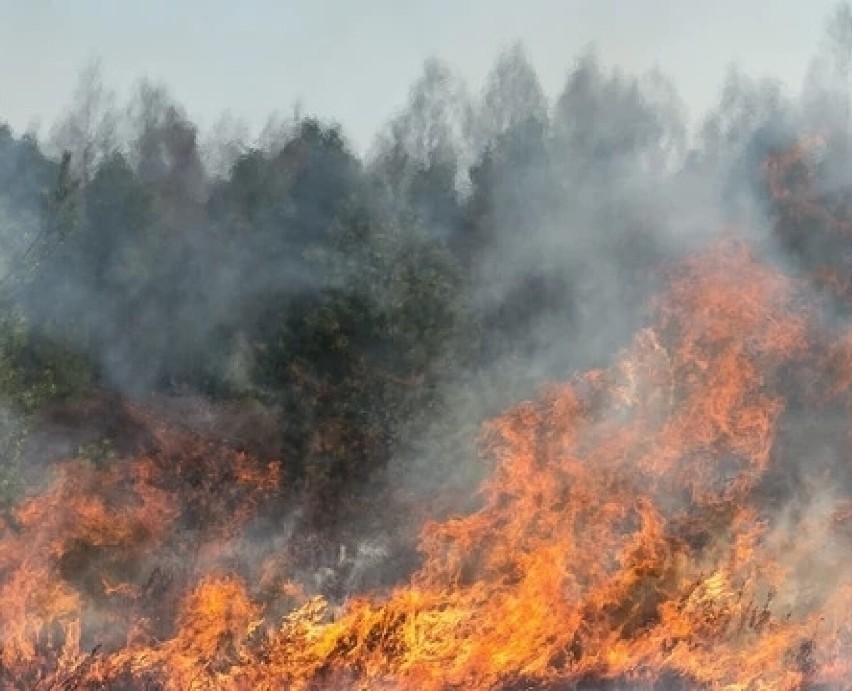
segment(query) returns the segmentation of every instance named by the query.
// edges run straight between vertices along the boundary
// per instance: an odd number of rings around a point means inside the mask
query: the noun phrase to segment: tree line
[[[513,46],[498,58],[481,93],[474,97],[446,65],[430,60],[411,89],[407,103],[380,134],[368,156],[355,154],[340,124],[302,115],[275,120],[253,141],[227,120],[207,140],[165,87],[143,80],[126,106],[119,108],[95,66],[83,71],[68,110],[45,140],[0,126],[0,392],[3,398],[5,488],[12,492],[15,459],[33,414],[58,401],[83,400],[95,390],[110,390],[135,400],[189,392],[218,401],[267,406],[277,412],[280,455],[287,460],[291,480],[327,496],[369,482],[395,458],[433,458],[484,416],[547,380],[605,359],[641,319],[644,299],[659,279],[657,266],[752,208],[760,181],[758,160],[793,137],[802,122],[841,117],[849,97],[828,70],[793,100],[774,81],[753,80],[732,69],[717,105],[691,134],[674,86],[659,72],[636,76],[605,67],[593,53],[582,55],[568,72],[564,88],[551,104],[521,46]]]

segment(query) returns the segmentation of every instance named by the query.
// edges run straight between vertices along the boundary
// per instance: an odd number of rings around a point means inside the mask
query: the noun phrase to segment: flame
[[[294,578],[295,564],[282,554],[249,550],[251,520],[274,499],[283,482],[280,466],[204,444],[190,435],[161,429],[158,453],[95,467],[80,461],[59,465],[55,477],[4,520],[0,541],[0,679],[9,688],[320,689],[510,689],[563,688],[852,689],[852,484],[848,467],[852,397],[852,334],[827,317],[805,276],[792,276],[732,237],[667,269],[669,288],[652,303],[652,318],[609,367],[577,376],[490,422],[483,441],[493,469],[480,491],[479,510],[423,526],[420,543],[422,565],[386,596],[359,596],[337,607]],[[807,151],[806,143],[767,169],[776,198],[795,203],[813,196],[789,189],[782,174]]]
[[[355,601],[339,621],[323,623],[313,602],[272,639],[271,676],[250,676],[250,687],[285,678],[293,688],[308,688],[319,678],[331,688],[349,685],[364,688],[521,688],[599,680],[644,683],[670,678],[718,688],[800,688],[807,682],[844,679],[843,654],[827,655],[813,643],[828,634],[823,618],[829,595],[815,592],[806,606],[797,571],[808,558],[841,575],[844,558],[827,550],[835,536],[811,516],[784,526],[774,507],[756,499],[770,472],[777,427],[785,409],[785,367],[811,355],[809,316],[802,312],[795,284],[753,258],[743,244],[730,240],[703,257],[686,262],[672,273],[673,287],[656,305],[656,327],[643,330],[611,369],[586,375],[504,415],[489,427],[490,447],[497,466],[483,489],[483,506],[476,514],[426,526],[422,541],[424,568],[385,602]]]

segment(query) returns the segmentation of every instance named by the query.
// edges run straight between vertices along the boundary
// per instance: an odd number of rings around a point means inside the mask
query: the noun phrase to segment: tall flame
[[[821,475],[798,516],[783,512],[768,491],[774,479],[775,443],[789,397],[810,395],[788,368],[820,364],[826,356],[811,339],[819,315],[803,311],[796,285],[751,256],[744,245],[730,240],[699,259],[688,260],[674,272],[672,290],[656,304],[657,326],[641,331],[613,368],[588,374],[496,419],[489,431],[496,468],[483,489],[483,508],[470,516],[428,526],[423,534],[424,567],[385,603],[355,602],[339,621],[322,624],[313,602],[285,624],[271,643],[270,677],[248,675],[252,686],[283,677],[295,688],[311,688],[306,679],[371,688],[518,688],[608,680],[645,683],[675,678],[699,687],[797,689],[808,683],[846,680],[849,629],[841,614],[852,580],[842,546],[846,506],[840,497],[822,507],[819,492],[831,479]]]
[[[244,455],[208,448],[193,438],[163,433],[160,454],[99,467],[66,463],[44,490],[22,503],[2,526],[0,552],[0,679],[9,688],[322,689],[501,689],[568,688],[852,689],[852,435],[852,335],[828,320],[807,281],[792,277],[731,237],[669,269],[669,288],[653,302],[653,318],[608,369],[590,371],[491,421],[483,438],[493,467],[476,512],[425,525],[421,534],[421,568],[385,597],[358,597],[337,608],[293,581],[293,560],[246,551],[248,525],[281,484],[279,465],[260,466]],[[788,192],[770,166],[770,185],[781,199]]]

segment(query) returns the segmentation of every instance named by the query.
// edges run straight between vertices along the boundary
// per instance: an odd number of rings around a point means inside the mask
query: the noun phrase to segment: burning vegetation
[[[552,109],[519,46],[499,58],[480,102],[471,103],[448,69],[432,61],[370,159],[357,159],[339,129],[309,118],[271,124],[254,146],[219,141],[227,166],[199,144],[195,127],[164,89],[144,82],[121,117],[93,70],[84,74],[71,111],[53,134],[57,156],[47,157],[35,137],[0,133],[0,688],[37,690],[474,689],[852,691],[852,224],[849,95],[817,85],[793,107],[773,87],[733,75],[690,149],[672,88],[660,75],[631,78],[581,58]],[[852,27],[852,11],[840,8],[834,21]],[[127,141],[114,139],[123,116]]]
[[[406,688],[426,689],[645,688],[807,689],[848,687],[852,672],[852,562],[852,481],[849,476],[852,336],[806,279],[762,258],[744,241],[733,236],[664,269],[668,287],[652,301],[652,318],[608,368],[589,371],[490,421],[482,441],[491,467],[476,510],[425,525],[420,536],[421,566],[384,595],[356,596],[337,604],[313,593],[297,555],[252,535],[287,482],[282,468],[150,419],[154,452],[98,465],[81,461],[58,463],[41,489],[10,510],[0,538],[0,628],[3,640],[0,675],[6,686],[24,688],[231,688],[235,689]],[[793,195],[785,204],[813,203],[809,195]]]

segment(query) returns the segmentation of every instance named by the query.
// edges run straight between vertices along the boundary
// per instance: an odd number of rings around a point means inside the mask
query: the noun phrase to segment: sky
[[[693,118],[715,102],[729,66],[736,63],[750,76],[775,76],[797,90],[820,43],[836,0],[713,0],[525,0],[185,0],[0,0],[0,117],[20,133],[29,127],[45,133],[67,104],[79,70],[94,58],[101,61],[105,81],[124,98],[141,76],[164,82],[201,128],[212,126],[226,110],[258,131],[272,112],[291,113],[298,102],[302,112],[341,122],[355,149],[367,149],[375,134],[401,107],[426,58],[439,57],[457,71],[474,93],[481,88],[495,57],[517,40],[522,41],[548,95],[557,95],[577,57],[593,46],[603,63],[638,73],[657,67],[672,79]]]

